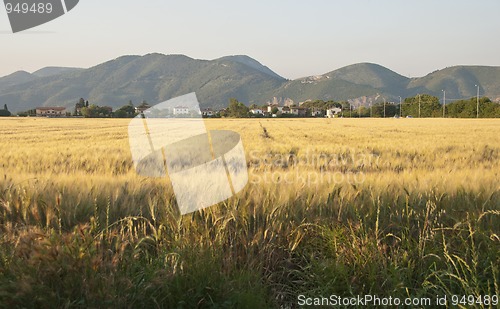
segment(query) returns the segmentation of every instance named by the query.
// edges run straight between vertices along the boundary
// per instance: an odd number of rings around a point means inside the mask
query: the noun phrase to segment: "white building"
[[[290,107],[290,114],[297,115],[295,116],[303,117],[307,115],[307,108],[292,106],[294,107]]]
[[[210,108],[206,108],[208,109],[203,109],[202,112],[202,116],[205,117],[211,117],[215,115],[215,112]]]
[[[342,112],[342,109],[340,108],[332,108],[327,110],[327,115],[325,115],[329,118],[333,118],[338,115]]]
[[[36,116],[43,117],[43,116],[50,117],[59,117],[63,116],[66,109],[67,108],[61,107],[37,107],[36,110]]]
[[[256,109],[251,109],[250,112],[255,115],[263,115],[264,113],[264,111],[263,110],[259,108],[254,108]]]
[[[314,117],[322,117],[324,114],[324,110],[315,107],[311,109],[311,116]]]
[[[275,104],[271,105],[270,104],[267,108],[267,112],[270,113],[272,113],[273,108],[276,107],[278,110],[278,112],[282,112],[283,110],[283,106],[279,106]]]

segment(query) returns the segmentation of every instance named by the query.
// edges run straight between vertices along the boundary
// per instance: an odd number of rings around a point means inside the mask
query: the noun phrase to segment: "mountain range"
[[[81,98],[88,99],[91,103],[115,108],[125,105],[131,100],[136,104],[145,100],[152,105],[171,98],[195,91],[202,107],[218,108],[226,106],[229,98],[235,98],[247,104],[263,105],[269,102],[299,102],[316,99],[342,101],[361,97],[384,98],[390,101],[399,100],[399,96],[406,97],[425,93],[442,97],[442,89],[450,100],[475,97],[477,89],[475,85],[479,85],[481,96],[488,96],[494,100],[500,100],[500,67],[476,66],[457,66],[439,70],[419,78],[408,78],[377,64],[367,63],[353,64],[319,76],[313,76],[291,80],[282,77],[256,60],[246,56],[228,56],[213,60],[198,60],[182,55],[166,55],[154,53],[143,56],[124,56],[87,69],[73,68],[47,67],[32,73],[21,71],[0,78],[0,105],[7,104],[12,112],[24,111],[39,106],[63,106],[71,108]]]

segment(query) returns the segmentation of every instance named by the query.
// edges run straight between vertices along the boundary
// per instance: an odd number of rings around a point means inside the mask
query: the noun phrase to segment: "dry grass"
[[[296,296],[376,294],[383,296],[434,296],[438,294],[499,294],[500,219],[500,120],[385,119],[207,120],[208,129],[229,129],[240,133],[247,153],[251,183],[233,199],[206,210],[182,217],[178,213],[168,179],[151,179],[138,176],[133,170],[127,135],[128,120],[107,119],[0,119],[0,307],[138,307],[296,307]]]

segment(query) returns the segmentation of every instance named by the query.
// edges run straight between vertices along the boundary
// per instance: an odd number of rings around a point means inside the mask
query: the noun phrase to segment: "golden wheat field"
[[[318,197],[327,193],[336,185],[355,184],[382,191],[389,186],[396,186],[410,191],[423,193],[433,190],[450,194],[459,189],[495,191],[499,189],[500,169],[499,153],[500,145],[500,122],[496,120],[470,120],[408,119],[370,120],[366,119],[248,120],[207,120],[206,125],[209,130],[230,130],[241,133],[250,170],[250,184],[247,190],[266,191],[274,187],[282,194],[305,194],[314,192]],[[4,181],[29,184],[41,193],[53,198],[63,190],[76,191],[83,199],[93,194],[111,194],[125,185],[134,189],[160,181],[137,176],[133,169],[127,133],[128,120],[88,120],[31,118],[4,120],[0,122],[2,141],[0,145],[0,171]],[[269,132],[270,138],[262,137],[263,126]],[[255,184],[264,184],[262,190]],[[281,175],[287,175],[286,179],[279,179]],[[55,190],[46,190],[47,185]]]
[[[141,177],[134,172],[127,134],[129,120],[107,119],[68,119],[11,118],[0,121],[0,307],[117,307],[208,308],[296,308],[298,295],[340,295],[345,297],[371,293],[384,296],[425,297],[456,294],[490,298],[499,293],[500,213],[500,120],[412,119],[214,119],[204,121],[209,130],[231,130],[241,134],[249,170],[249,183],[241,193],[218,205],[183,217],[178,214],[169,180]],[[464,307],[493,308],[493,302],[457,304]]]

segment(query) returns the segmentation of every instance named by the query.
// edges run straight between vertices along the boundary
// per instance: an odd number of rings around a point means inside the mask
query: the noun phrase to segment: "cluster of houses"
[[[309,115],[313,117],[325,117],[332,118],[337,117],[341,114],[342,110],[341,108],[332,108],[328,109],[314,108],[310,108],[298,106],[280,106],[276,104],[270,104],[266,107],[262,108],[253,108],[248,111],[253,115],[258,116],[277,117],[281,115],[286,115],[298,117],[305,117]],[[210,108],[206,108],[201,111],[203,117],[214,117],[221,114],[226,111],[226,109],[218,110],[216,111]]]
[[[335,107],[327,109],[317,108],[310,108],[299,106],[280,106],[277,104],[270,104],[266,107],[262,108],[253,108],[248,111],[253,115],[258,116],[277,117],[281,115],[285,115],[297,117],[304,117],[308,116],[315,117],[324,117],[331,118],[338,117],[341,113],[343,109]],[[65,107],[36,107],[36,116],[41,117],[62,117],[69,116],[70,114]],[[176,106],[171,110],[171,114],[178,116],[189,115],[193,112],[190,108],[183,106]],[[215,117],[224,113],[227,109],[215,110],[208,108],[201,110],[202,117]],[[135,108],[135,113],[142,113],[151,108],[151,106],[145,102]],[[75,107],[76,115],[81,115],[81,110],[85,105],[81,106],[78,102]]]
[[[36,107],[36,117],[64,117],[69,115],[65,107]],[[176,106],[178,107],[173,108],[173,115],[189,115],[191,112],[188,107],[180,106]],[[152,107],[148,103],[144,104],[144,103],[139,106],[135,107],[136,113],[140,113],[145,111]],[[77,114],[81,114],[81,107],[77,107],[76,110]],[[206,116],[212,116],[215,114],[211,113]],[[113,110],[109,107],[105,107],[111,109],[110,112]]]

